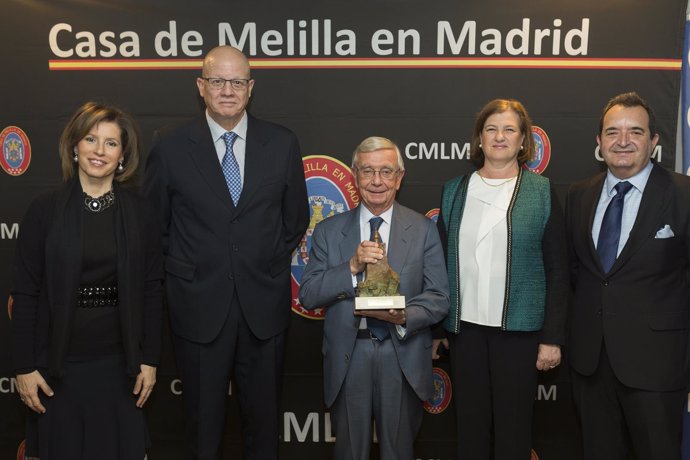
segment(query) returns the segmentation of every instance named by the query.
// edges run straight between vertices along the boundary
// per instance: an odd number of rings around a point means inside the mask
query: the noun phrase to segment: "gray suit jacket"
[[[396,202],[393,209],[388,256],[391,268],[400,274],[400,291],[406,298],[407,335],[401,340],[393,324],[389,324],[390,333],[398,358],[398,362],[408,382],[422,401],[433,396],[431,348],[432,342],[430,327],[444,319],[449,309],[448,282],[442,248],[436,227],[432,221]],[[359,225],[359,207],[351,211],[328,218],[317,225],[313,234],[309,261],[302,276],[299,298],[305,308],[327,307],[323,343],[325,404],[330,407],[336,399],[347,373],[361,317],[353,315],[355,294],[348,262],[361,241]]]

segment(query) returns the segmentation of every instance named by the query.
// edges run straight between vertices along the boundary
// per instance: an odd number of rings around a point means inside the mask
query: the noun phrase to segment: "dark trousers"
[[[187,438],[186,459],[191,460],[217,460],[221,458],[229,382],[232,376],[239,403],[242,428],[243,454],[244,460],[274,460],[278,458],[280,392],[284,354],[285,332],[265,340],[260,340],[253,335],[245,320],[236,297],[220,333],[211,343],[195,343],[175,335],[175,349],[178,367],[182,379],[187,421]]]
[[[459,334],[449,334],[451,367],[457,422],[457,460],[487,460],[491,459],[493,433],[494,460],[530,460],[532,444],[532,416],[537,384],[536,362],[538,349],[538,333],[528,332],[506,332],[496,328],[461,322]]]
[[[573,396],[579,413],[582,429],[584,456],[585,460],[618,460],[635,458],[639,460],[681,460],[682,421],[684,401],[687,393],[683,390],[664,392],[647,391],[628,387],[619,381],[611,367],[606,349],[602,346],[598,368],[591,377],[572,371]],[[631,449],[635,453],[634,457],[629,456]]]

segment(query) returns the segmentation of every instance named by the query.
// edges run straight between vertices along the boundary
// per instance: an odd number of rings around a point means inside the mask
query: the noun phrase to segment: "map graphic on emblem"
[[[359,196],[353,174],[348,166],[334,158],[320,155],[304,156],[303,162],[310,212],[310,220],[308,228],[298,247],[293,253],[291,265],[292,291],[292,310],[303,317],[311,319],[324,319],[325,311],[322,307],[307,311],[299,304],[298,295],[299,286],[305,265],[308,261],[311,247],[311,237],[317,224],[328,217],[345,212],[355,207],[359,202]]]
[[[433,372],[432,374],[434,390],[434,396],[428,400],[424,402],[424,407],[425,411],[431,414],[439,414],[446,410],[450,403],[452,398],[452,386],[448,374],[442,369],[438,367],[433,367]]]
[[[9,126],[0,131],[0,144],[2,147],[2,154],[0,157],[0,164],[5,172],[13,176],[18,176],[24,173],[28,169],[31,159],[31,149],[28,137],[23,130],[15,126]]]
[[[551,156],[551,146],[549,138],[545,131],[541,128],[537,126],[532,126],[532,133],[535,149],[534,158],[523,165],[523,167],[537,174],[542,174],[548,166]]]

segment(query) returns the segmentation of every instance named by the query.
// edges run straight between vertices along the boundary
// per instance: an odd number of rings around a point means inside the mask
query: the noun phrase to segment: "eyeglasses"
[[[357,173],[364,179],[372,179],[377,172],[381,178],[387,180],[392,180],[399,171],[400,170],[396,170],[388,168],[375,169],[371,168],[366,168],[360,169],[356,168]]]
[[[206,81],[212,89],[217,90],[222,90],[225,86],[226,83],[230,83],[231,87],[235,90],[245,90],[248,86],[250,79],[226,79],[214,77],[209,78],[205,77],[199,77]]]

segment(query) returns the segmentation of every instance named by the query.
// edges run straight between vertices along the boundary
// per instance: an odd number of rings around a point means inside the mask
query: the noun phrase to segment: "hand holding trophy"
[[[385,243],[382,242],[378,230],[374,230],[373,240],[384,252],[383,258],[376,263],[367,263],[365,271],[365,281],[360,281],[357,285],[357,296],[355,299],[355,310],[405,309],[405,297],[400,295],[399,289],[400,279],[399,275],[389,266]]]

